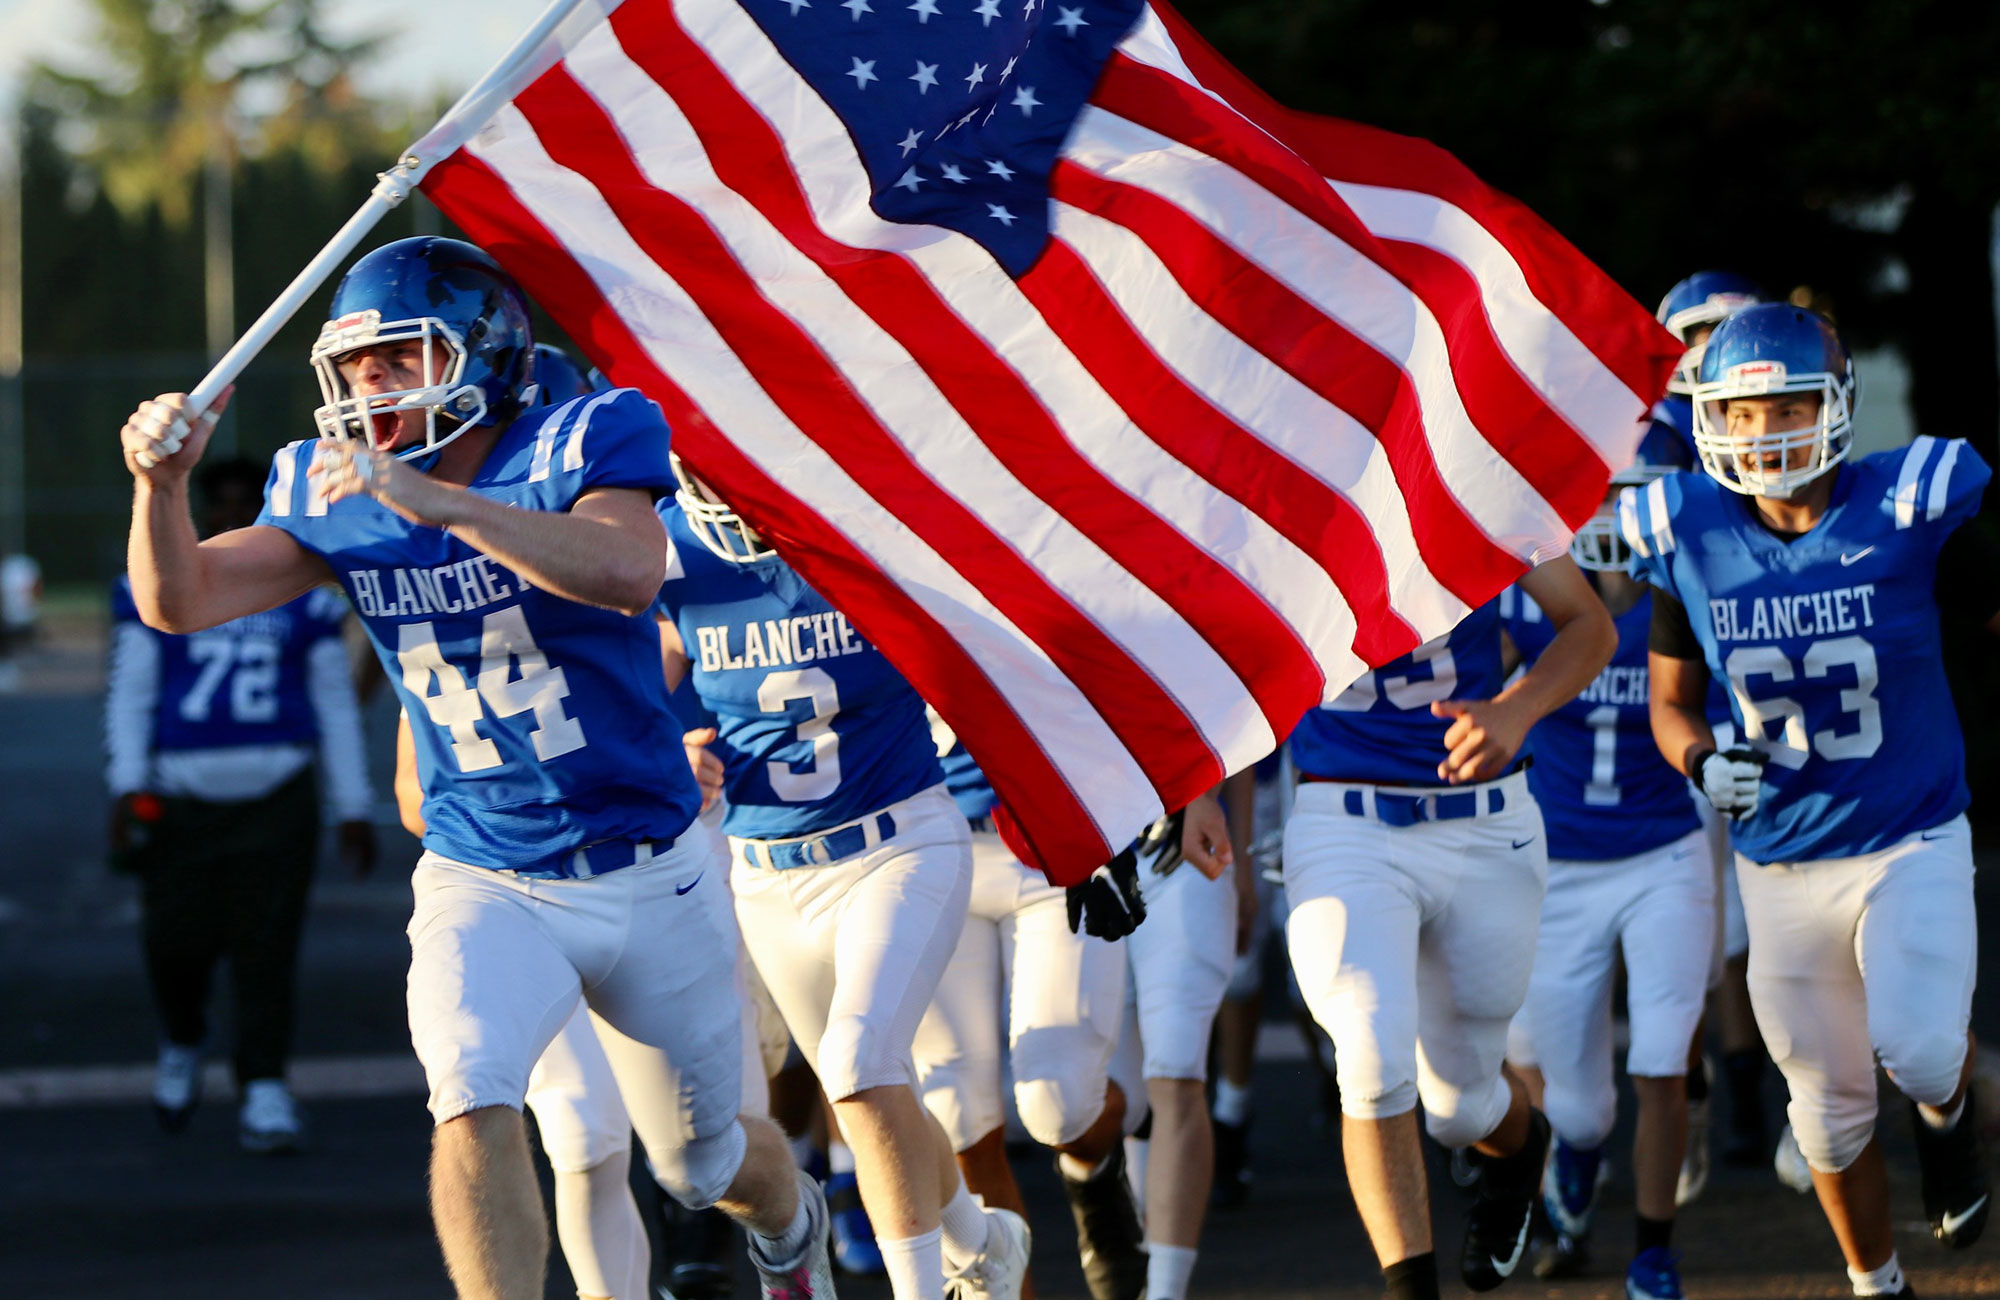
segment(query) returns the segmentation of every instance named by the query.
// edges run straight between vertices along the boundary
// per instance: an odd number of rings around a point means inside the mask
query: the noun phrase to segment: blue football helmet
[[[500,423],[512,418],[530,400],[533,342],[527,301],[509,276],[483,251],[462,241],[427,236],[402,239],[377,248],[355,262],[341,281],[310,357],[325,399],[314,415],[322,438],[362,440],[378,446],[377,417],[419,408],[427,414],[423,442],[397,451],[399,457],[421,456],[442,447],[467,428]],[[427,386],[361,397],[354,395],[337,362],[364,347],[407,340],[421,340]]]
[[[534,361],[532,373],[535,390],[533,396],[535,404],[554,406],[562,404],[586,393],[604,390],[609,386],[594,368],[587,373],[580,370],[569,354],[552,344],[539,343],[534,346]]]
[[[1745,277],[1726,271],[1700,271],[1685,278],[1670,289],[1656,310],[1656,317],[1687,349],[1669,380],[1668,393],[1690,394],[1705,343],[1689,341],[1690,333],[1699,326],[1716,324],[1744,307],[1766,300],[1762,289]]]
[[[1853,443],[1853,418],[1859,390],[1850,355],[1831,323],[1817,313],[1785,303],[1764,303],[1739,311],[1716,328],[1703,355],[1693,395],[1696,447],[1704,469],[1726,487],[1743,494],[1782,499],[1790,496],[1846,458]],[[1816,394],[1819,404],[1816,420],[1806,428],[1745,438],[1731,437],[1725,411],[1730,399],[1793,394]],[[1807,453],[1801,464],[1791,464],[1801,450]]]

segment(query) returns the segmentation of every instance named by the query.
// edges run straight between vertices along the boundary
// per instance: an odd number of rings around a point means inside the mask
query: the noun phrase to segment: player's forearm
[[[1538,720],[1571,700],[1591,684],[1617,651],[1617,628],[1607,614],[1603,616],[1575,616],[1562,625],[1547,648],[1527,671],[1495,696],[1496,702],[1503,702]]]
[[[1655,696],[1650,702],[1649,716],[1656,744],[1665,760],[1678,771],[1688,774],[1692,764],[1690,760],[1717,747],[1712,729],[1703,710]]]
[[[128,570],[134,602],[144,623],[158,630],[178,633],[196,631],[213,624],[202,620],[205,593],[199,543],[192,521],[185,479],[160,484],[142,478],[135,482],[132,524],[128,540]]]
[[[637,615],[652,607],[665,576],[665,545],[663,537],[651,537],[579,514],[521,510],[469,492],[457,491],[439,515],[438,523],[457,537],[508,566],[541,589],[578,602]]]

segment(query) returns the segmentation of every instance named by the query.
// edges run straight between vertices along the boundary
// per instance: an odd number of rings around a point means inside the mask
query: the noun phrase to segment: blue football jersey
[[[1679,474],[1627,492],[1620,501],[1621,524],[1634,552],[1634,573],[1682,601],[1711,673],[1725,680],[1738,734],[1768,756],[1758,808],[1732,825],[1734,846],[1755,862],[1807,860],[1869,853],[1954,817],[1968,806],[1962,741],[1941,657],[1939,612],[1934,593],[1938,552],[1947,536],[1976,510],[1991,471],[1965,443],[1922,437],[1910,445],[1839,466],[1827,512],[1812,530],[1788,542],[1759,524],[1752,502],[1702,474]]]
[[[1306,775],[1336,780],[1442,786],[1436,769],[1448,754],[1443,738],[1455,720],[1431,716],[1430,704],[1448,699],[1489,699],[1503,687],[1499,605],[1496,600],[1471,611],[1453,630],[1359,679],[1331,703],[1306,712],[1290,739],[1295,765]]]
[[[1686,779],[1662,758],[1653,739],[1648,706],[1648,645],[1652,600],[1647,594],[1616,620],[1618,648],[1610,664],[1575,698],[1544,717],[1529,732],[1535,759],[1527,778],[1547,826],[1549,856],[1556,860],[1607,861],[1633,856],[1677,840],[1698,828],[1699,819]],[[1511,587],[1500,598],[1506,628],[1527,666],[1537,660],[1555,638],[1555,627],[1528,595]]]
[[[562,871],[577,848],[605,841],[670,841],[686,830],[700,804],[679,739],[682,728],[669,708],[654,621],[571,601],[539,590],[517,574],[444,530],[410,523],[375,501],[354,497],[330,505],[307,478],[316,444],[306,440],[278,452],[259,522],[281,528],[327,562],[348,592],[413,725],[429,850],[470,864],[524,871]],[[468,490],[522,509],[564,512],[592,489],[618,487],[660,494],[672,485],[666,422],[653,402],[630,389],[584,395],[564,405],[526,410],[500,435]]]
[[[658,606],[679,630],[700,704],[715,715],[729,805],[723,829],[745,839],[785,839],[830,829],[913,795],[943,780],[923,703],[899,672],[781,558],[774,556],[747,565],[724,561],[701,542],[669,499],[658,506],[670,537],[668,571]]]
[[[151,742],[154,751],[187,751],[276,744],[316,744],[318,737],[317,721],[308,692],[310,651],[322,641],[339,638],[346,605],[330,588],[308,592],[281,606],[187,636],[144,629],[159,645],[159,686]],[[128,577],[120,576],[112,586],[113,622],[144,626],[134,605]]]

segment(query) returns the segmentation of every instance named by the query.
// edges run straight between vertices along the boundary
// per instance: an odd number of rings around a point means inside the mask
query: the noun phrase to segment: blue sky
[[[324,10],[338,37],[391,30],[402,33],[364,74],[364,88],[374,94],[428,99],[433,91],[459,92],[490,66],[546,6],[546,0],[328,0]],[[38,58],[80,71],[89,70],[88,49],[94,7],[83,0],[0,0],[0,106],[12,105],[22,67]]]

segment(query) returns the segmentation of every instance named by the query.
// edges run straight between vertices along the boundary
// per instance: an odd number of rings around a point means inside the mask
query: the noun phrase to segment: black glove
[[[1069,925],[1073,933],[1080,931],[1108,941],[1128,936],[1145,919],[1146,910],[1139,886],[1136,845],[1128,847],[1098,869],[1084,882],[1066,887],[1066,896]]]

